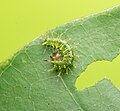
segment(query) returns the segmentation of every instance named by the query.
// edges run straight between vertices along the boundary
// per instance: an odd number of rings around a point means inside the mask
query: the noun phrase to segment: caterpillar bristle
[[[50,72],[54,71],[54,68],[52,68],[47,71]]]
[[[70,37],[66,42],[67,45],[71,39]]]

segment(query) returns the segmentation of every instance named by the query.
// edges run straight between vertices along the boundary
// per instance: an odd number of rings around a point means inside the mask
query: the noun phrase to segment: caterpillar
[[[70,69],[73,65],[74,57],[75,57],[73,51],[73,47],[70,47],[69,43],[68,45],[69,39],[68,41],[62,40],[59,38],[45,38],[45,40],[44,40],[42,45],[52,48],[52,54],[50,56],[50,60],[47,60],[53,64],[53,68],[48,71],[52,71],[54,70],[58,72],[58,75],[64,74],[68,74],[68,73]]]

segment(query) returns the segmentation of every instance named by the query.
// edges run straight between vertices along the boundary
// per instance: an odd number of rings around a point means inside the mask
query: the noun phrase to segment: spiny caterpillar
[[[59,38],[46,38],[43,43],[42,45],[52,48],[52,52],[53,51],[51,55],[50,56],[51,59],[49,60],[47,60],[53,64],[53,68],[48,71],[52,71],[54,70],[58,72],[58,76],[59,75],[66,73],[67,75],[70,69],[73,65],[74,58],[73,47],[71,47],[68,45],[69,39],[68,41],[62,40]]]

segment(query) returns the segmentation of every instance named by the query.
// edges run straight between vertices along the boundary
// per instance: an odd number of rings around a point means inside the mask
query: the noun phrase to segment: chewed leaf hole
[[[79,89],[81,90],[87,87],[94,85],[96,82],[97,81],[101,80],[102,79],[107,77],[108,78],[113,81],[113,83],[117,85],[119,88],[120,86],[120,82],[118,78],[119,78],[120,70],[120,53],[118,56],[111,61],[101,60],[103,61],[98,61],[94,62],[88,66],[86,70],[82,73],[81,74],[77,79],[76,82],[76,86],[79,91]]]

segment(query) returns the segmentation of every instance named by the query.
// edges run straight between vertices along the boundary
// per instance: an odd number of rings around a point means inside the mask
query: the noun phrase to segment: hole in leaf
[[[76,82],[76,86],[78,90],[81,90],[87,87],[94,85],[96,82],[97,81],[98,81],[104,78],[105,77],[110,78],[108,79],[112,80],[113,83],[117,85],[116,86],[120,87],[120,82],[119,78],[120,70],[120,55],[119,55],[111,61],[101,60],[103,61],[98,61],[91,63],[83,73],[81,73],[81,75],[77,78]]]

